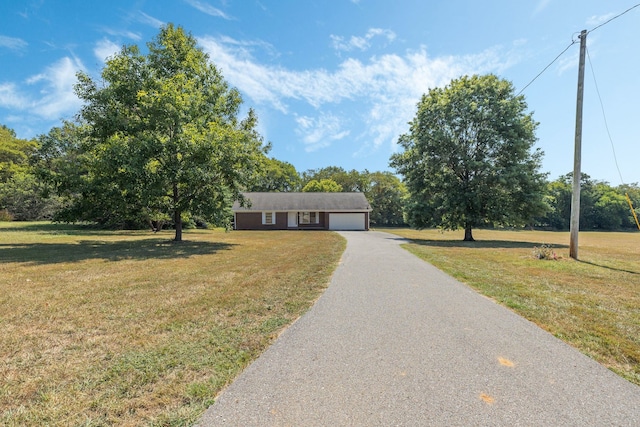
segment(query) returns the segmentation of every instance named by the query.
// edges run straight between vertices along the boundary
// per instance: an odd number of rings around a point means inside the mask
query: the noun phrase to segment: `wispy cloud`
[[[0,106],[5,108],[18,109],[22,109],[27,107],[28,102],[25,96],[20,94],[17,87],[14,83],[2,83],[0,86]]]
[[[215,17],[220,17],[228,20],[232,18],[226,14],[221,10],[214,7],[204,1],[196,0],[183,0],[188,4],[198,10],[208,15]]]
[[[364,36],[352,36],[347,40],[341,36],[332,35],[330,36],[334,49],[341,51],[350,51],[356,49],[363,51],[367,50],[371,45],[371,40],[375,37],[381,37],[386,38],[387,42],[391,42],[396,39],[396,34],[390,30],[375,28],[373,28],[368,30]]]
[[[228,36],[220,36],[219,39],[221,43],[230,47],[233,47],[235,51],[235,55],[245,58],[252,58],[252,51],[257,48],[268,53],[270,56],[275,57],[280,56],[274,47],[274,46],[267,42],[260,40],[238,40]]]
[[[21,50],[25,49],[28,45],[28,43],[22,39],[18,38],[0,35],[0,47],[4,47],[13,50]]]
[[[372,57],[365,61],[353,58],[344,59],[334,70],[323,69],[291,70],[278,66],[265,65],[258,62],[245,50],[223,38],[203,37],[198,41],[230,83],[237,87],[254,102],[268,104],[286,114],[291,114],[291,104],[296,103],[306,104],[316,111],[316,118],[308,114],[296,118],[297,131],[305,145],[305,150],[316,150],[350,134],[363,142],[361,146],[367,150],[354,150],[360,153],[374,150],[385,144],[394,145],[398,135],[406,131],[407,123],[415,113],[416,103],[429,88],[440,86],[463,74],[501,72],[516,60],[498,48],[487,50],[476,55],[460,56],[430,57],[424,47],[414,51]],[[348,124],[336,119],[341,116],[337,111],[341,102],[356,102],[366,107],[362,117],[352,118]],[[355,131],[356,123],[365,131]]]
[[[137,17],[138,21],[144,24],[149,25],[155,28],[159,28],[165,24],[164,22],[145,13],[140,11]]]
[[[133,40],[138,41],[142,38],[140,34],[131,31],[125,30],[116,29],[107,27],[103,27],[102,30],[103,31],[108,34],[115,37],[122,37]]]
[[[349,135],[350,131],[343,129],[342,120],[337,116],[330,113],[324,113],[316,118],[306,116],[296,117],[296,122],[298,125],[296,132],[302,139],[305,146],[305,151],[311,152],[330,145],[332,141],[340,140]]]
[[[574,51],[563,56],[558,60],[556,68],[559,75],[561,75],[570,70],[577,69],[579,64],[579,51],[575,48]]]
[[[107,58],[111,57],[120,51],[121,46],[108,39],[104,38],[97,42],[93,50],[94,54],[101,62],[105,62]]]
[[[36,87],[38,96],[28,95],[20,91],[15,83],[4,83],[0,85],[0,106],[26,112],[47,120],[53,120],[65,117],[78,110],[81,102],[76,96],[73,90],[73,86],[76,82],[76,73],[84,68],[83,64],[76,58],[65,57],[46,68],[42,73],[29,77],[26,81],[27,85]]]

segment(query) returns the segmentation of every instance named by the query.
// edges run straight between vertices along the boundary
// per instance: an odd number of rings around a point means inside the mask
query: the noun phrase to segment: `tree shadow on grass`
[[[492,240],[478,240],[471,242],[459,240],[444,240],[422,239],[407,239],[412,243],[423,246],[456,248],[491,249],[532,249],[540,246],[543,244],[539,242],[510,241]],[[564,248],[568,248],[568,245],[556,244],[551,244],[552,249]]]
[[[24,223],[16,222],[15,225],[4,226],[0,226],[0,233],[9,232],[35,232],[39,234],[56,235],[68,235],[73,236],[78,235],[91,236],[114,235],[131,235],[135,233],[150,232],[150,229],[142,230],[118,230],[103,228],[94,224],[77,224],[55,223],[44,222],[40,223]]]
[[[101,259],[109,261],[188,258],[192,256],[213,254],[219,251],[231,249],[234,245],[225,243],[191,241],[175,242],[159,238],[119,241],[84,240],[74,243],[30,243],[0,244],[0,263],[7,262],[16,262],[34,264],[48,264],[76,262],[92,259]]]

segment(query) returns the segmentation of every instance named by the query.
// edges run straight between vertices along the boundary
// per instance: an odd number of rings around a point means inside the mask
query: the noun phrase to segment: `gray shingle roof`
[[[243,207],[236,201],[233,206],[233,212],[263,211],[371,211],[371,207],[364,194],[355,192],[345,193],[291,192],[248,192],[242,194],[251,202],[251,206]]]

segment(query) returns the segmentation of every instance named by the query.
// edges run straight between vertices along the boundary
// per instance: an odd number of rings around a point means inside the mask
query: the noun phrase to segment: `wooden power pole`
[[[587,30],[582,30],[580,36],[580,51],[579,68],[577,92],[576,119],[575,136],[574,162],[573,177],[573,188],[571,209],[570,232],[570,257],[574,259],[578,259],[578,241],[579,229],[580,205],[581,158],[582,128],[583,102],[584,80],[585,59]]]

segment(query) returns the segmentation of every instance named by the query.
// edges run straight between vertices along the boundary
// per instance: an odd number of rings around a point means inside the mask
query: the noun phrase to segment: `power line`
[[[618,18],[627,13],[633,9],[640,6],[640,2],[621,13],[611,18],[599,25],[590,30],[589,33],[594,31],[599,28],[605,25]]]
[[[518,92],[517,96],[519,95],[528,87],[539,77],[568,50],[572,45],[577,44],[575,43],[577,42],[572,40],[571,44],[570,44],[559,54],[537,75],[522,89]]]
[[[577,43],[577,41],[572,39],[572,42],[555,58],[537,75],[522,89],[516,94],[519,95],[536,80],[552,65],[573,45]],[[619,14],[598,25],[589,31],[587,34],[594,31],[599,28],[605,25],[627,13],[632,10],[640,6],[640,2]]]
[[[609,128],[607,120],[604,105],[600,93],[598,85],[592,63],[590,57],[589,52],[587,46],[587,56],[592,74],[595,86],[596,91],[600,104],[603,116],[605,126],[606,130],[611,146],[614,158],[615,163],[621,182],[624,186],[624,182],[619,166],[613,141]]]

